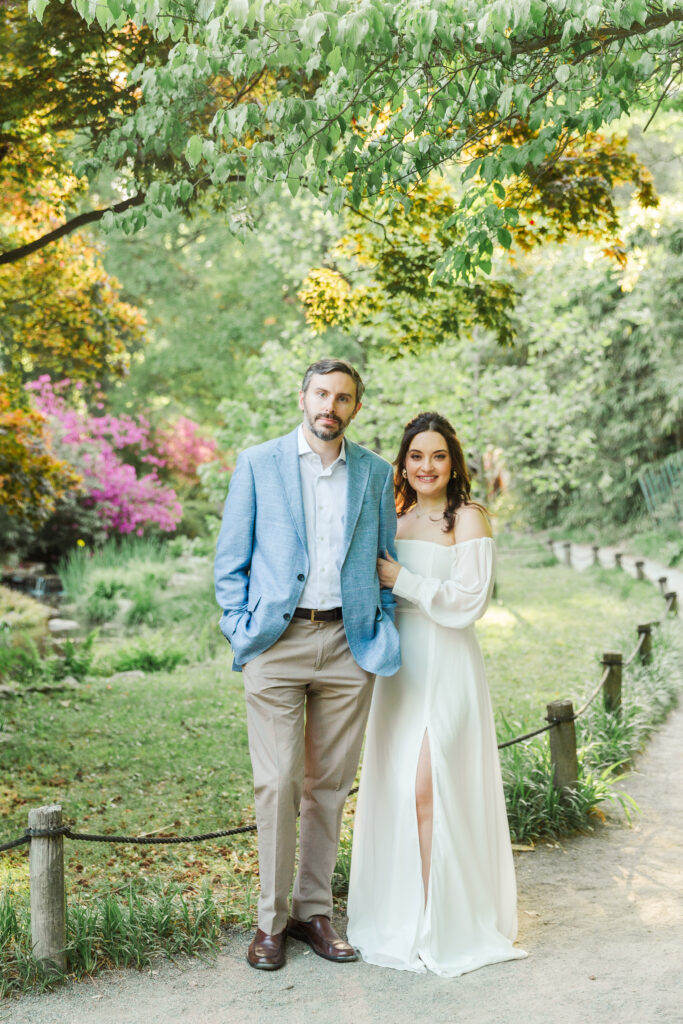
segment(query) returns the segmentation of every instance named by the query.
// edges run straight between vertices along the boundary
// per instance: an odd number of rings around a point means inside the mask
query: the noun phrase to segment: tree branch
[[[28,256],[64,236],[88,224],[98,222],[107,212],[120,213],[132,207],[141,205],[145,198],[144,193],[139,193],[134,196],[105,208],[90,211],[77,215],[54,230],[43,235],[29,243],[7,251],[0,254],[0,265],[14,263]]]

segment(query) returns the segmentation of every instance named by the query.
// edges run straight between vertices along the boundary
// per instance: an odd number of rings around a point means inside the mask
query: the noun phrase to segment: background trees
[[[487,202],[492,184],[522,174],[532,189],[537,167],[621,116],[630,103],[657,103],[676,81],[683,7],[677,2],[562,0],[541,4],[498,0],[483,7],[477,0],[418,0],[398,5],[386,0],[290,0],[284,3],[163,0],[151,9],[145,0],[107,0],[98,5],[74,4],[89,24],[99,23],[109,44],[132,26],[143,26],[155,40],[148,57],[127,76],[135,109],[115,110],[92,133],[79,167],[90,174],[115,167],[136,206],[121,214],[129,230],[141,227],[150,213],[188,204],[210,182],[220,202],[231,205],[236,196],[259,194],[272,182],[285,183],[293,194],[304,186],[333,210],[378,198],[408,204],[410,187],[444,164],[458,164],[468,177],[478,176],[480,187],[458,208],[463,230],[457,249],[451,249],[443,267],[465,276],[490,262],[491,246],[506,223],[495,203]],[[31,10],[44,17],[47,0],[33,0]]]
[[[26,422],[24,464],[37,453],[35,480],[55,462],[39,518],[55,505],[62,454],[21,386],[42,373],[83,383],[73,408],[89,415],[145,416],[171,449],[184,432],[200,445],[215,431],[223,452],[203,475],[217,503],[225,491],[225,468],[238,448],[288,427],[301,368],[314,356],[332,351],[354,358],[368,378],[367,402],[354,427],[360,440],[390,456],[402,424],[418,407],[437,406],[453,418],[483,483],[506,463],[528,516],[542,524],[589,514],[623,518],[637,507],[637,468],[681,445],[675,324],[680,306],[679,213],[672,198],[680,188],[677,48],[683,19],[681,3],[558,1],[545,4],[456,0],[391,4],[379,0],[267,3],[164,0],[153,9],[130,0],[93,5],[34,2],[42,26],[12,0],[0,12],[4,83],[0,162],[8,214],[0,230],[0,359],[6,423]]]

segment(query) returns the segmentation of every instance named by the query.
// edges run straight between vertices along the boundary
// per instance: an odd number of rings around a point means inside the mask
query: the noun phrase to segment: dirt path
[[[680,957],[683,944],[682,856],[683,840],[683,710],[677,710],[652,742],[623,787],[637,800],[641,811],[631,829],[615,816],[593,834],[517,855],[521,944],[530,954],[528,959],[486,968],[455,980],[390,971],[362,964],[332,965],[316,957],[300,943],[291,942],[287,967],[273,974],[256,973],[244,962],[247,935],[232,934],[217,960],[206,964],[192,960],[176,966],[162,961],[153,971],[106,974],[38,996],[26,996],[16,1002],[0,1004],[0,1022],[10,1024],[266,1024],[360,1024],[428,1021],[432,1024],[594,1024],[679,1024],[682,1018],[683,980]]]

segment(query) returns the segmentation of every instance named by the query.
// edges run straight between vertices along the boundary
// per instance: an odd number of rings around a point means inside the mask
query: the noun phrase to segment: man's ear
[[[300,410],[304,411],[304,392],[300,390],[299,393],[299,406]]]
[[[354,419],[357,414],[360,410],[362,406],[362,402],[359,402],[356,407],[353,413],[351,418]]]

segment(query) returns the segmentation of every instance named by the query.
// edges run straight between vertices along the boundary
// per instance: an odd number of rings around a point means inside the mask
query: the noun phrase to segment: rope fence
[[[28,826],[23,835],[0,845],[0,853],[29,844],[29,870],[31,893],[31,915],[34,955],[48,969],[65,970],[65,927],[64,840],[98,843],[129,844],[151,846],[174,845],[220,839],[257,831],[256,823],[245,824],[228,829],[187,836],[129,836],[81,833],[62,823],[62,809],[59,804],[29,810]],[[638,642],[625,662],[620,652],[604,652],[602,663],[604,667],[599,684],[576,713],[571,700],[556,700],[547,705],[546,725],[497,744],[500,750],[549,732],[554,786],[561,791],[575,788],[578,775],[578,761],[574,723],[602,693],[605,709],[611,713],[618,713],[621,706],[622,670],[639,658],[643,665],[651,660],[653,627],[661,625],[659,621],[638,625]],[[665,591],[666,576],[657,580],[665,600],[665,616],[677,613],[677,593]],[[571,566],[571,545],[564,543],[564,564]],[[597,549],[593,546],[594,565],[597,563]],[[349,797],[358,791],[357,787],[350,791]],[[622,562],[614,556],[617,566]]]

